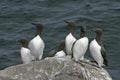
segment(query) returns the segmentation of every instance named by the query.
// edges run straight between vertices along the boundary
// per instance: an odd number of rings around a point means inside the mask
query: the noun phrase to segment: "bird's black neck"
[[[28,43],[22,43],[22,45],[23,47],[28,48]]]
[[[102,34],[97,34],[96,37],[97,38],[95,38],[99,45],[101,44],[101,40]]]
[[[59,46],[57,51],[59,51],[64,50],[65,46],[65,42],[62,42]]]
[[[38,28],[37,29],[37,30],[35,34],[35,36],[40,35],[41,35],[42,31],[42,29]]]
[[[74,31],[75,30],[73,26],[70,26],[70,32],[75,38],[75,34]]]
[[[85,36],[85,32],[80,32],[80,38],[83,38]]]
[[[83,38],[85,35],[85,31],[84,27],[81,27],[80,30],[80,38]]]

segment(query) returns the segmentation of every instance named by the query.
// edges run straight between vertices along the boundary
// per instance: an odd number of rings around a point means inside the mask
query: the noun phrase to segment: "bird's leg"
[[[83,62],[89,64],[98,68],[102,68],[97,65],[96,61],[90,60],[90,62],[86,62],[86,61]]]

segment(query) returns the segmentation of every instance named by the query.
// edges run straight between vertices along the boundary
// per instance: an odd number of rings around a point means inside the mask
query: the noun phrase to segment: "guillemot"
[[[61,44],[57,47],[59,48],[55,50],[51,50],[48,54],[48,57],[62,57],[66,56],[65,52],[64,51],[65,45],[65,41],[63,40],[59,43]]]
[[[21,56],[23,63],[29,63],[33,61],[34,59],[34,58],[31,54],[29,49],[28,48],[28,40],[23,38],[23,39],[18,40],[18,42],[20,42],[22,46],[20,51],[21,55]]]
[[[67,22],[70,29],[70,33],[66,36],[65,41],[65,46],[67,55],[72,55],[72,48],[73,44],[76,40],[74,32],[75,26],[74,22],[70,22],[66,21],[65,20],[66,24]]]
[[[97,63],[99,67],[104,66],[104,65],[107,66],[108,64],[106,57],[106,52],[101,40],[103,30],[99,28],[97,28],[93,30],[96,34],[96,35],[95,39],[92,40],[90,44],[90,48],[89,46],[90,50],[90,52],[92,56]]]
[[[76,61],[83,60],[84,58],[84,54],[86,53],[88,46],[89,41],[87,37],[85,35],[85,31],[84,27],[81,27],[80,30],[80,38],[77,40],[76,41],[73,46],[72,51],[73,49],[72,56],[73,54],[73,59]]]
[[[56,50],[55,57],[62,57],[66,56],[66,55],[64,51],[65,45],[65,41],[63,39],[60,43],[60,44],[57,51]]]
[[[35,60],[41,60],[41,58],[42,58],[45,45],[43,39],[41,37],[41,33],[43,29],[43,25],[39,23],[37,24],[38,23],[33,23],[32,22],[33,26],[34,24],[37,29],[36,33],[34,38],[30,41],[28,46],[31,52],[31,53],[35,58]]]

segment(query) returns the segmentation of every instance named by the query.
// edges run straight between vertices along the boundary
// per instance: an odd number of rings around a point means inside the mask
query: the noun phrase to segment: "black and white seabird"
[[[64,40],[62,41],[61,42],[59,46],[57,51],[56,52],[55,57],[62,57],[66,56],[66,55],[64,51],[65,45],[65,41]]]
[[[66,50],[67,55],[72,55],[72,48],[73,44],[76,40],[74,32],[75,26],[74,22],[70,22],[66,21],[64,22],[68,23],[68,25],[70,29],[70,33],[66,36],[65,40],[65,44]]]
[[[30,41],[28,46],[31,52],[31,53],[35,58],[35,60],[41,60],[41,58],[42,58],[45,45],[44,42],[41,37],[41,33],[43,29],[43,25],[39,23],[38,24],[34,23],[33,24],[32,22],[33,26],[34,24],[37,29],[36,33],[34,38]]]
[[[34,58],[31,54],[29,49],[28,48],[28,40],[26,39],[21,39],[17,41],[20,42],[22,46],[21,49],[20,53],[21,51],[21,56],[23,63],[29,63],[33,61],[34,59]]]
[[[73,47],[72,51],[73,50],[72,56],[73,54],[73,59],[76,61],[83,60],[84,58],[84,54],[86,53],[88,46],[89,41],[87,37],[85,35],[85,31],[84,27],[81,27],[80,30],[80,38],[77,40],[76,41],[73,46]]]
[[[101,41],[102,34],[103,30],[99,28],[97,28],[93,31],[97,34],[96,35],[95,39],[91,41],[90,46],[90,51],[92,56],[97,63],[99,67],[104,66],[104,65],[107,66],[108,64],[106,57],[106,52],[104,47]]]
[[[48,57],[62,57],[66,56],[65,52],[64,51],[65,45],[65,41],[63,39],[60,43],[60,45],[59,45],[57,50],[53,50],[49,52]]]

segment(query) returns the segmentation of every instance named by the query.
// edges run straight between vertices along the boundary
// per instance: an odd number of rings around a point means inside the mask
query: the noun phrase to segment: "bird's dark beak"
[[[70,23],[66,20],[64,20],[65,23]]]
[[[33,25],[38,25],[35,23],[30,23]]]

